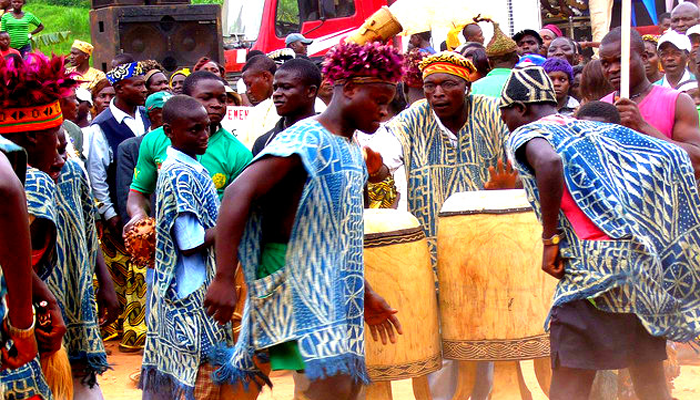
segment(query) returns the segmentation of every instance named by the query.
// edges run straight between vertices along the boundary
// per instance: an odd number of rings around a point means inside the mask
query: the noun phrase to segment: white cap
[[[87,90],[82,88],[78,88],[75,90],[76,98],[81,102],[88,102],[91,106],[93,105],[91,93]]]
[[[686,36],[690,37],[690,35],[695,34],[700,35],[700,25],[695,25],[687,30],[686,32]]]
[[[660,37],[658,43],[657,49],[660,49],[664,43],[670,43],[680,50],[684,50],[690,52],[692,47],[690,40],[687,36],[677,32],[673,30],[669,30]]]

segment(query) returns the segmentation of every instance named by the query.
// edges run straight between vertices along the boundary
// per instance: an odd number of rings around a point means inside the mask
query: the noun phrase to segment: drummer
[[[404,165],[407,177],[407,196],[408,209],[421,223],[428,239],[433,266],[436,267],[436,240],[438,212],[447,198],[457,192],[484,189],[489,177],[489,167],[495,167],[498,161],[505,158],[504,142],[507,132],[498,112],[498,99],[469,93],[470,84],[469,77],[475,70],[474,65],[461,55],[449,51],[426,57],[419,66],[424,80],[423,90],[427,101],[418,101],[387,124],[387,130],[377,133],[370,143],[370,147],[381,152],[384,164],[379,173],[390,174]],[[456,363],[445,361],[450,366],[447,371],[429,376],[432,397],[437,400],[451,399],[456,387]],[[472,399],[488,397],[490,389],[487,379],[478,379]],[[511,45],[514,52],[518,47],[511,39],[504,36],[493,38],[486,49]],[[509,185],[514,185],[516,177],[513,173],[500,176],[510,180]]]
[[[503,91],[500,105],[503,117],[512,133],[507,144],[510,157],[516,164],[533,205],[543,225],[543,270],[559,280],[548,322],[551,347],[552,377],[550,399],[587,399],[597,370],[629,369],[637,396],[646,399],[670,399],[662,365],[666,356],[666,339],[683,342],[695,339],[700,333],[697,260],[700,255],[700,217],[697,210],[687,208],[700,202],[689,157],[681,148],[617,125],[576,120],[557,114],[555,94],[551,82],[540,67],[531,66],[514,70]]]

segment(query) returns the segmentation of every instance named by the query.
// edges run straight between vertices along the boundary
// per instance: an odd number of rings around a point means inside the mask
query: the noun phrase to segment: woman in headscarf
[[[190,68],[181,68],[176,71],[172,74],[170,78],[169,85],[171,90],[175,95],[182,94],[183,87],[183,83],[186,77],[191,74]]]

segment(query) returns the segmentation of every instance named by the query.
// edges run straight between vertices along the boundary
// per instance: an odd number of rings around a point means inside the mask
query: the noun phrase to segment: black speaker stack
[[[181,67],[192,67],[200,57],[205,56],[221,64],[224,59],[223,54],[221,19],[221,7],[217,4],[192,5],[189,0],[92,0],[92,9],[90,15],[92,43],[95,48],[93,55],[93,66],[106,72],[110,69],[113,56],[122,53],[129,53],[138,61],[152,59],[161,63],[167,72],[172,72]]]

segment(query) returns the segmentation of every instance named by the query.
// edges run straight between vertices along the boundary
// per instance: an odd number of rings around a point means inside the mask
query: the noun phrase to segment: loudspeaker
[[[138,61],[152,59],[160,62],[167,71],[172,72],[179,67],[192,67],[200,57],[206,56],[220,64],[223,59],[223,52],[220,5],[214,4],[204,4],[200,5],[181,4],[173,5],[123,6],[102,8],[90,11],[92,43],[95,47],[93,54],[93,66],[107,72],[111,67],[111,61],[115,55],[123,52],[131,54]]]
[[[92,8],[95,9],[111,6],[117,6],[138,5],[145,5],[145,0],[91,0]]]
[[[141,5],[152,5],[175,4],[189,4],[192,2],[189,0],[92,0],[92,8],[95,9],[111,6]]]

